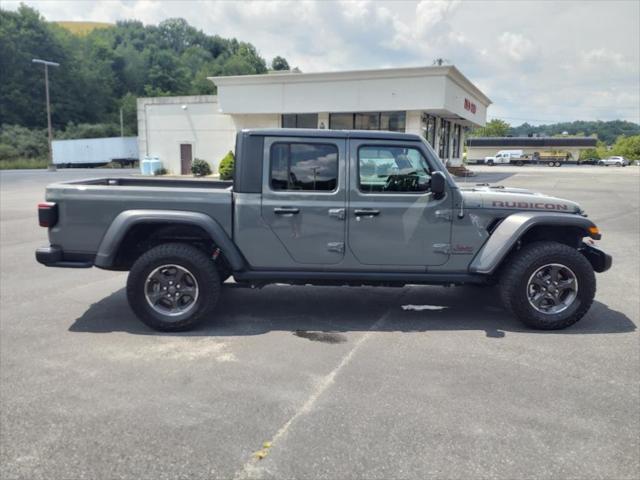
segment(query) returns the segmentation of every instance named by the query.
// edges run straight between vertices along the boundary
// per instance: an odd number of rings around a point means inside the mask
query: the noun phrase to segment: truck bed
[[[79,185],[106,186],[144,187],[184,188],[217,189],[225,189],[233,186],[233,181],[214,180],[192,179],[160,178],[128,177],[105,177],[103,178],[92,178],[66,182],[60,184]]]
[[[46,200],[58,204],[58,223],[49,230],[50,245],[64,245],[66,253],[84,256],[95,255],[107,229],[118,215],[125,210],[160,210],[198,212],[211,217],[231,236],[232,232],[232,182],[214,180],[145,178],[130,177],[126,178],[106,177],[56,183],[47,186]]]

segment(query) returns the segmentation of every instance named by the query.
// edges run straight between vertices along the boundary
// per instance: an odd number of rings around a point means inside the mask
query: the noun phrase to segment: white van
[[[488,165],[501,164],[508,164],[513,161],[518,160],[524,157],[523,150],[501,150],[493,156],[488,156],[484,158],[484,163]]]

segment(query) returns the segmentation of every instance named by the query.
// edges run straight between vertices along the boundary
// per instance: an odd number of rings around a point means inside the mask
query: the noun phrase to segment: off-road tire
[[[499,284],[502,300],[506,309],[531,328],[549,330],[563,329],[576,323],[584,316],[591,306],[595,295],[596,287],[595,275],[592,267],[588,260],[577,250],[561,243],[549,241],[531,243],[508,257],[499,278]],[[540,312],[531,306],[527,294],[527,285],[530,277],[538,268],[551,263],[564,265],[574,273],[578,281],[578,289],[576,297],[571,305],[564,311],[553,314]]]
[[[221,289],[220,278],[214,261],[199,249],[191,245],[176,243],[168,243],[154,247],[139,257],[130,270],[127,282],[127,299],[132,309],[141,321],[153,329],[161,331],[184,331],[192,328],[205,319],[211,317],[219,298]],[[150,306],[145,296],[145,286],[147,278],[156,268],[166,264],[178,265],[185,268],[195,277],[198,287],[198,297],[193,308],[189,311],[176,317],[172,317],[159,313]]]

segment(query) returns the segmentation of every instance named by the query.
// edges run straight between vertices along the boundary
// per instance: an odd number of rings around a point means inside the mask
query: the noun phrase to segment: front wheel
[[[161,331],[180,331],[189,329],[212,314],[219,298],[220,290],[220,279],[215,263],[203,252],[194,246],[176,243],[168,243],[153,248],[145,253],[134,264],[127,279],[127,296],[130,306],[142,322],[154,329]]]
[[[557,242],[536,242],[525,246],[511,256],[500,277],[500,284],[502,299],[506,309],[516,316],[529,327],[548,330],[565,328],[579,321],[589,309],[595,296],[596,284],[594,271],[588,260],[575,249]]]

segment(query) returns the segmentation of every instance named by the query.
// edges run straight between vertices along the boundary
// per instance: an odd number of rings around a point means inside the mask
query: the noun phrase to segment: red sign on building
[[[476,113],[476,104],[470,101],[469,99],[465,98],[464,103],[464,108],[474,114]]]

